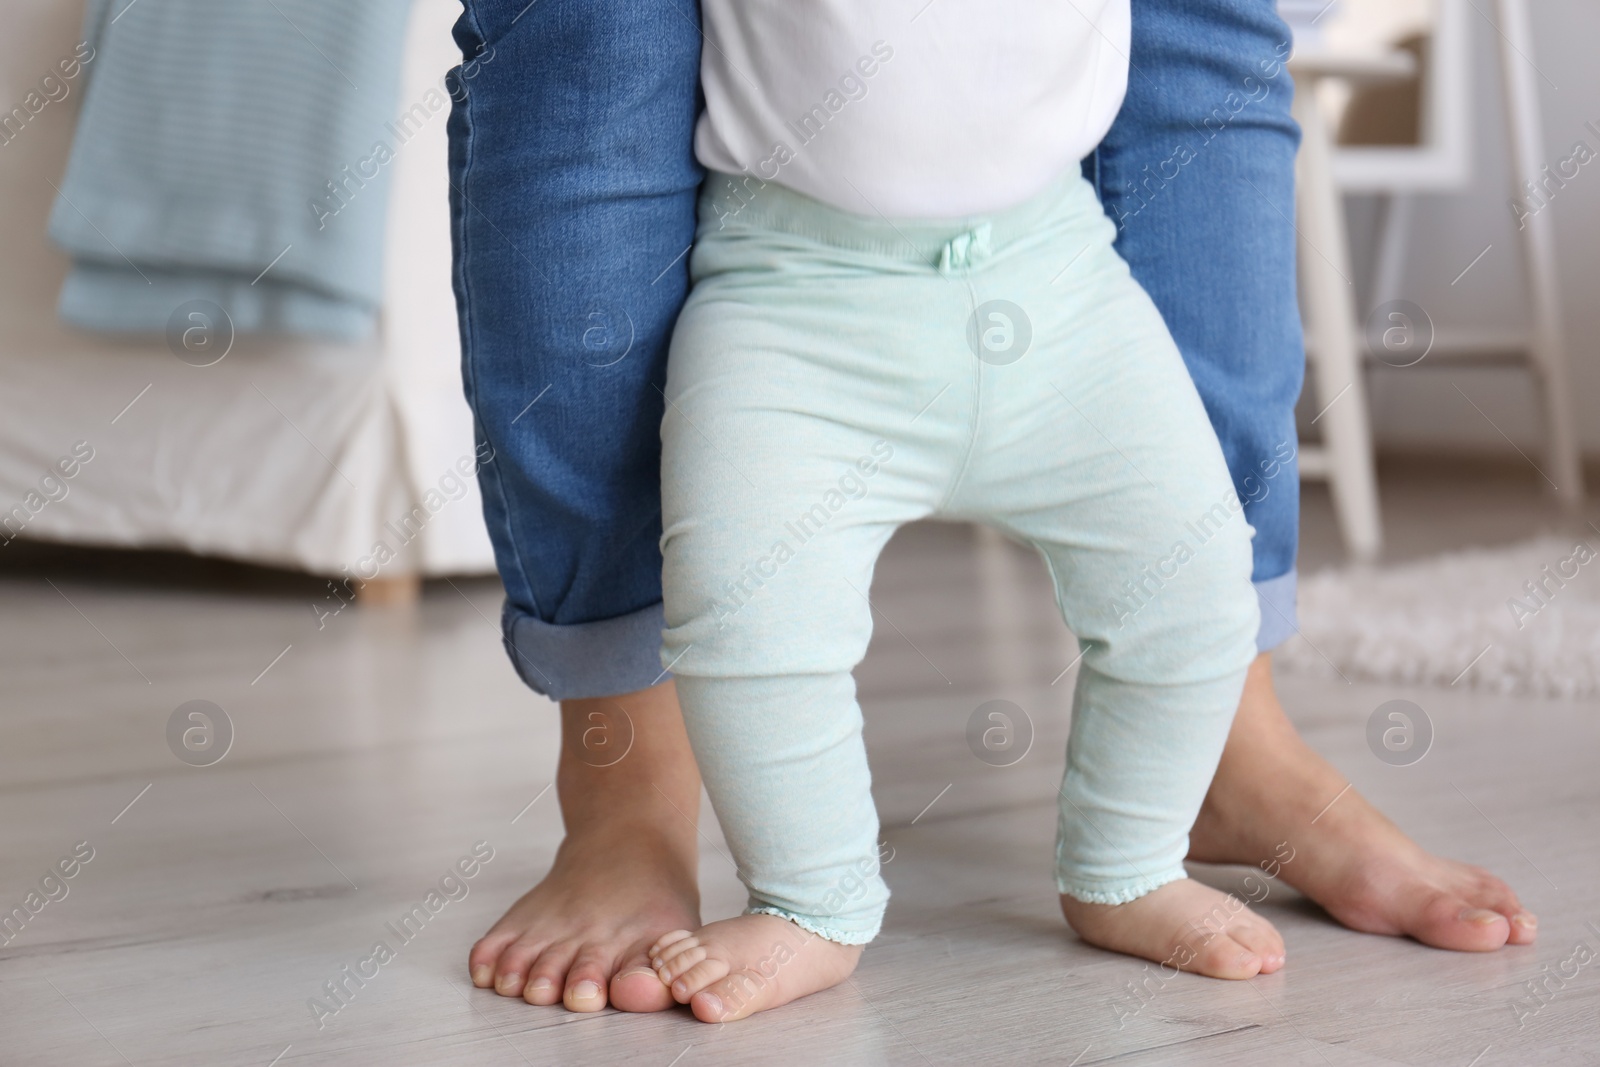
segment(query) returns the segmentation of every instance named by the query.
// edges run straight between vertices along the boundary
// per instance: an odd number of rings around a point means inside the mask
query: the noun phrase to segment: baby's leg
[[[678,675],[679,692],[693,745],[750,904],[745,915],[666,935],[651,950],[652,962],[678,1002],[689,1004],[702,1021],[731,1021],[835,985],[850,975],[864,945],[877,934],[889,893],[878,870],[878,829],[853,682],[848,672],[742,678]],[[835,610],[825,626],[854,630],[866,623],[867,604],[857,598],[860,611],[843,599],[851,590],[840,585],[829,597]],[[871,568],[861,568],[849,578],[864,591]]]
[[[666,421],[667,522],[664,543],[667,630],[664,658],[672,663],[690,740],[750,904],[746,915],[666,936],[651,949],[652,962],[676,999],[705,1021],[728,1021],[832,986],[851,974],[861,947],[877,933],[889,892],[879,874],[876,816],[851,669],[864,653],[872,625],[867,599],[873,565],[894,524],[875,519],[883,506],[869,496],[852,499],[835,488],[837,514],[810,510],[828,495],[826,472],[865,486],[856,458],[872,456],[873,439],[844,433],[835,446],[819,447],[810,431],[835,434],[822,420],[770,415],[762,421],[794,450],[783,460],[762,462],[731,420],[687,399]],[[730,449],[725,459],[715,456],[712,443]],[[725,467],[741,466],[751,483]]]
[[[1083,647],[1065,775],[1059,793],[1057,872],[1063,912],[1077,933],[1091,943],[1211,977],[1246,978],[1281,967],[1285,946],[1275,930],[1238,900],[1184,877],[1189,833],[1220,758],[1254,647],[1257,607],[1251,585],[1248,528],[1237,514],[1203,535],[1213,503],[1224,508],[1229,483],[1200,411],[1189,423],[1190,449],[1130,445],[1123,450],[1157,483],[1154,488],[1124,461],[1124,486],[1098,497],[1100,506],[1047,520],[1030,514],[1014,525],[1035,539],[1050,564],[1064,616]]]
[[[1275,929],[1238,899],[1187,879],[1182,866],[1191,827],[1217,766],[1253,650],[1255,600],[1248,581],[1249,555],[1242,519],[1235,519],[1236,534],[1217,532],[1203,545],[1191,536],[1192,554],[1179,566],[1181,532],[1157,551],[1141,536],[1131,538],[1145,553],[1061,540],[1039,541],[1056,580],[1063,611],[1085,651],[1076,691],[1066,773],[1059,791],[1057,874],[1063,912],[1072,928],[1089,943],[1215,978],[1246,978],[1282,967],[1286,949]],[[1141,482],[1122,496],[1123,520],[1154,530],[1181,530],[1184,516]]]
[[[1254,648],[1258,616],[1251,580],[1250,530],[1240,513],[1216,439],[1187,374],[1155,310],[1108,249],[1094,248],[1067,284],[1039,294],[1022,278],[978,278],[978,299],[1001,296],[1004,284],[1033,319],[1034,347],[1014,364],[984,367],[984,429],[954,511],[991,518],[1037,545],[1049,561],[1063,614],[1083,650],[1060,806],[1057,870],[1063,910],[1079,936],[1098,945],[1216,977],[1247,977],[1279,965],[1284,948],[1275,931],[1236,900],[1183,878],[1188,835],[1219,761]]]
[[[652,959],[674,997],[706,1022],[736,1019],[836,984],[850,974],[862,948],[878,931],[889,893],[878,871],[878,827],[851,670],[865,653],[873,622],[868,596],[876,558],[896,526],[930,512],[967,443],[933,412],[912,424],[919,408],[948,382],[890,342],[895,319],[872,310],[885,285],[946,285],[939,277],[874,283],[846,265],[808,272],[804,249],[768,254],[756,238],[721,243],[713,233],[696,246],[697,268],[748,252],[770,267],[701,281],[678,324],[670,359],[663,441],[665,639],[662,659],[674,672],[691,742],[750,904],[747,914],[661,939]],[[849,307],[853,333],[838,326],[839,307]],[[949,439],[945,452],[907,442]]]

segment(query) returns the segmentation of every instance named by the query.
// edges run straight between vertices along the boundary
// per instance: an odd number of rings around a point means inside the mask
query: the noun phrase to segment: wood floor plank
[[[1260,906],[1289,942],[1289,967],[1249,984],[1154,976],[1143,964],[1084,946],[1061,923],[1050,879],[1055,794],[1070,717],[1072,642],[1055,617],[1043,573],[1024,551],[949,526],[906,530],[885,555],[873,597],[904,632],[881,626],[860,676],[893,899],[885,931],[848,985],[732,1027],[704,1027],[683,1014],[574,1016],[473,990],[464,975],[466,948],[548,866],[561,832],[550,784],[557,734],[552,705],[522,688],[504,659],[495,627],[499,589],[485,581],[430,586],[416,612],[345,612],[323,622],[296,597],[73,582],[0,576],[0,907],[19,905],[56,861],[87,841],[94,856],[0,951],[0,1062],[8,1065],[593,1064],[1102,1064],[1555,1065],[1600,1064],[1600,957],[1574,970],[1573,957],[1600,950],[1599,702],[1513,699],[1469,692],[1280,679],[1285,699],[1310,742],[1422,843],[1503,874],[1542,917],[1538,946],[1470,957],[1346,931],[1282,885]],[[307,1002],[371,948],[455,860],[483,840],[495,858],[321,1026]],[[1436,726],[1434,750],[1412,767],[1385,766],[1365,747],[1366,716],[1395,696],[1421,704]],[[990,699],[1009,699],[1027,710],[1034,745],[1014,767],[989,767],[966,748],[966,720]],[[167,744],[166,722],[178,705],[198,698],[223,708],[234,730],[228,755],[209,767],[182,763]],[[724,855],[706,846],[701,863],[707,918],[737,913],[744,896]],[[1195,877],[1237,889],[1239,869],[1196,867]],[[707,839],[722,843],[707,807]]]

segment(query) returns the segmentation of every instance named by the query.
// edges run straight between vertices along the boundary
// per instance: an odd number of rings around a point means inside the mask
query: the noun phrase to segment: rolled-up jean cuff
[[[658,602],[624,616],[570,625],[552,625],[516,607],[508,599],[502,613],[502,639],[519,676],[534,690],[555,700],[619,695],[645,689],[669,677],[661,667],[660,652],[664,622],[663,604]]]
[[[1293,569],[1280,576],[1254,582],[1260,608],[1260,622],[1257,639],[1257,653],[1269,652],[1299,630],[1296,608],[1297,586],[1297,570]]]

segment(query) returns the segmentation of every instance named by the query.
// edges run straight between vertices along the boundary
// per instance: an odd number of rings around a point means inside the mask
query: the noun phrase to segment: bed
[[[68,80],[66,92],[8,127],[0,152],[0,475],[0,546],[19,538],[100,546],[173,549],[338,577],[346,575],[405,595],[421,576],[492,572],[493,562],[477,489],[471,416],[462,394],[450,264],[445,106],[433,111],[394,159],[380,326],[369,340],[355,345],[238,335],[214,361],[164,337],[111,337],[65,328],[54,311],[67,260],[46,238],[45,224],[69,150],[77,95]],[[0,36],[0,110],[11,111],[78,42],[80,9],[49,0],[18,0],[7,13],[8,34]],[[448,0],[416,0],[408,32],[399,108],[424,100],[459,58],[448,32],[459,7]],[[227,329],[201,319],[188,329],[215,331],[210,356],[224,350]]]

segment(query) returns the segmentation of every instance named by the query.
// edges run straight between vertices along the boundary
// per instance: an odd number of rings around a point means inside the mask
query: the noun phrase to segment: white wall
[[[1424,307],[1438,326],[1451,330],[1483,329],[1499,334],[1525,325],[1520,256],[1514,218],[1507,202],[1513,192],[1508,171],[1496,33],[1486,19],[1495,9],[1488,0],[1471,0],[1469,20],[1474,41],[1474,188],[1459,194],[1425,197],[1417,205],[1403,296]],[[1434,450],[1510,451],[1503,437],[1451,387],[1457,383],[1505,433],[1526,449],[1542,445],[1534,391],[1526,373],[1517,369],[1430,366],[1432,359],[1410,370],[1374,370],[1370,397],[1379,445]],[[1600,457],[1600,452],[1600,286],[1600,158],[1580,171],[1544,210],[1554,217],[1577,424],[1586,453]],[[1553,164],[1569,155],[1579,139],[1600,155],[1600,137],[1584,128],[1591,121],[1600,129],[1600,66],[1594,55],[1600,39],[1600,5],[1590,0],[1529,0],[1536,47],[1530,58],[1539,72],[1546,161]],[[1363,266],[1370,243],[1371,206],[1354,197],[1350,206],[1356,263]],[[1494,247],[1454,286],[1450,282],[1490,243]]]

